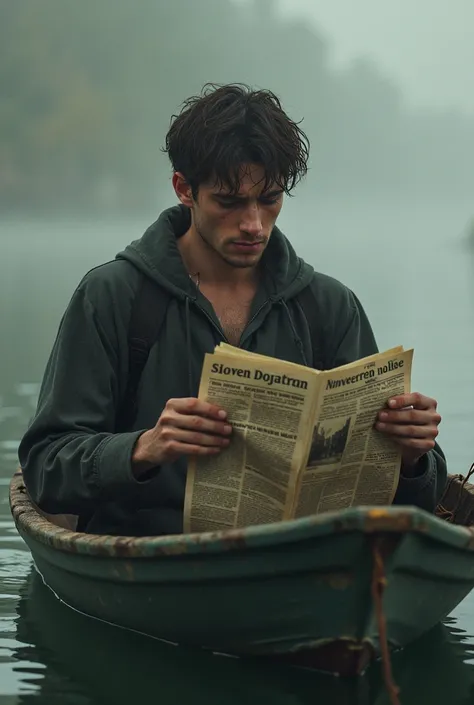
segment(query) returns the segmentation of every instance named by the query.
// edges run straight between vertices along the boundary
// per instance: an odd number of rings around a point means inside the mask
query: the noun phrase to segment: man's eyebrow
[[[275,189],[266,192],[262,194],[261,193],[261,197],[268,198],[274,198],[283,194],[283,189]]]
[[[218,192],[213,194],[214,197],[223,200],[242,200],[246,197],[238,194],[226,193],[222,193]]]
[[[243,201],[247,200],[248,196],[243,195],[239,194],[225,193],[214,193],[213,196],[218,199],[222,200]],[[283,189],[277,189],[260,194],[259,198],[275,198],[283,194]]]

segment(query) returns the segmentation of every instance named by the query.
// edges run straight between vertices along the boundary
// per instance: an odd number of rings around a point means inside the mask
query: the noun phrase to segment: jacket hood
[[[146,275],[168,290],[177,298],[196,298],[195,288],[184,266],[177,244],[177,239],[188,231],[191,223],[191,212],[186,206],[178,205],[163,211],[157,220],[148,228],[140,239],[134,241],[116,255],[116,259],[125,259]],[[272,301],[288,300],[308,285],[314,274],[314,269],[299,257],[284,234],[275,225],[266,249],[262,257],[262,262],[266,288]]]

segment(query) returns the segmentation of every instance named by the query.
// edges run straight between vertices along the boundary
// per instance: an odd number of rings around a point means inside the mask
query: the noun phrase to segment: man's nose
[[[252,205],[247,208],[240,223],[240,230],[254,237],[261,235],[263,229],[260,211],[258,205]]]

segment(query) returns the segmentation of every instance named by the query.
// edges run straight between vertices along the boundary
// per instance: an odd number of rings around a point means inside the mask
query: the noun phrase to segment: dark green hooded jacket
[[[154,426],[169,398],[197,396],[203,357],[225,338],[210,304],[197,290],[183,266],[176,239],[188,229],[190,216],[187,208],[178,206],[166,210],[138,241],[132,243],[114,259],[88,272],[76,289],[62,319],[43,380],[36,413],[21,442],[19,455],[26,485],[33,500],[47,513],[68,513],[90,516],[88,531],[100,533],[157,534],[181,532],[186,470],[185,458],[155,469],[146,480],[136,481],[131,472],[131,453],[141,432]],[[263,257],[263,277],[240,345],[245,349],[302,364],[312,360],[312,345],[308,322],[294,298],[304,287],[311,286],[319,310],[327,369],[377,352],[374,336],[362,306],[354,294],[337,280],[316,272],[297,255],[283,233],[275,227]],[[132,305],[143,274],[152,279],[172,294],[162,327],[142,374],[138,391],[138,412],[132,429],[117,433],[117,413],[125,393],[128,371],[128,334]],[[432,512],[446,482],[446,464],[438,446],[423,459],[423,473],[415,479],[401,478],[395,502],[415,504]]]

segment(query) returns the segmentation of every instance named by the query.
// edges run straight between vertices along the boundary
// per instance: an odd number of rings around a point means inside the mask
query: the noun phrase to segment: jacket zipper
[[[202,308],[196,301],[196,304],[198,308],[205,316],[212,325],[215,330],[220,334],[223,339],[225,343],[230,344],[225,335],[221,327],[215,321],[207,312],[204,308]]]
[[[270,299],[267,299],[258,309],[252,317],[248,322],[240,338],[239,343],[239,348],[244,335],[247,330],[252,324],[256,319],[264,308],[269,303]]]

